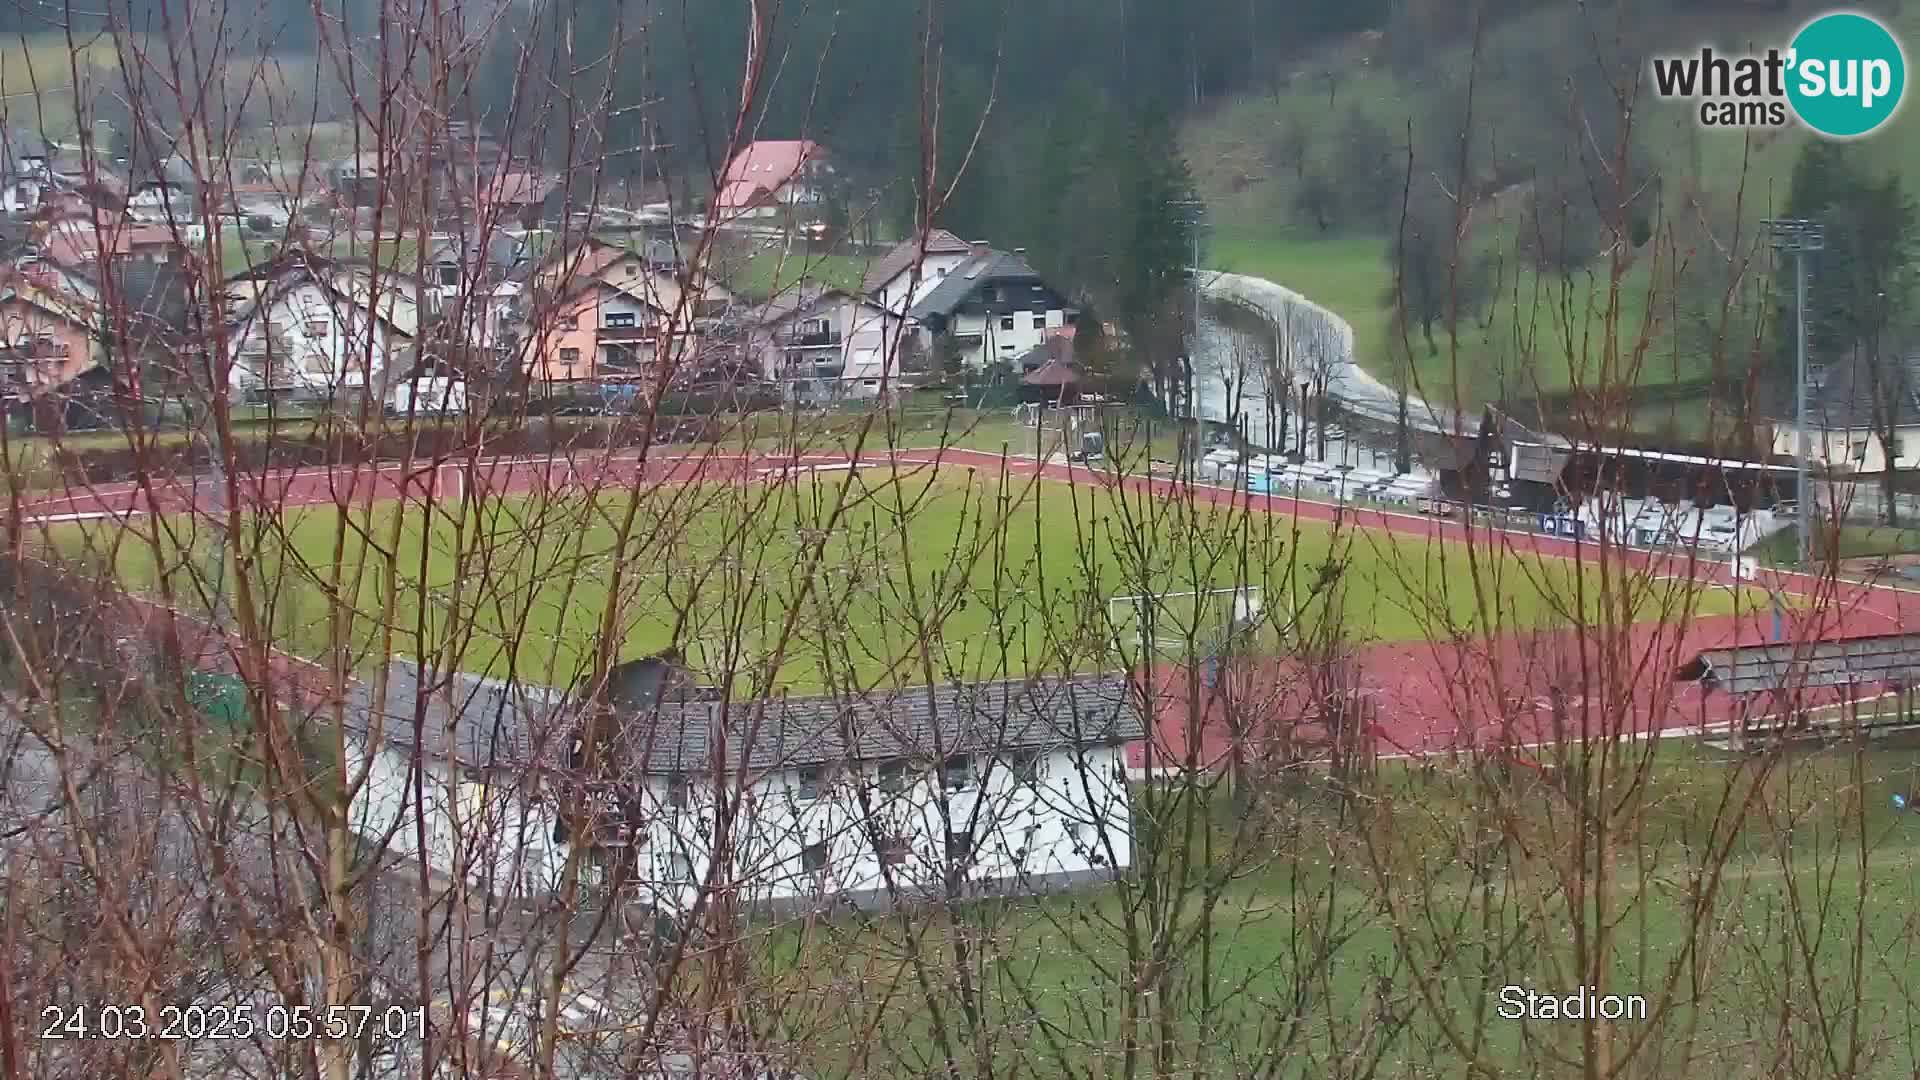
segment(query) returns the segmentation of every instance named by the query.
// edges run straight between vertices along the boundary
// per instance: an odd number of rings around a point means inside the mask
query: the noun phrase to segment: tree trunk
[[[1899,525],[1899,516],[1897,501],[1898,488],[1896,463],[1899,450],[1898,441],[1892,434],[1891,426],[1882,430],[1879,436],[1885,461],[1882,473],[1883,519],[1888,526]]]
[[[1398,386],[1396,420],[1395,471],[1399,474],[1404,475],[1411,472],[1411,458],[1408,380],[1404,374]]]

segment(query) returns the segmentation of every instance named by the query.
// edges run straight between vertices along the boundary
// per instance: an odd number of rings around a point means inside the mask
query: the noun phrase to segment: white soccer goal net
[[[1263,609],[1263,588],[1244,585],[1224,588],[1115,596],[1109,600],[1109,620],[1121,646],[1142,653],[1177,655],[1192,645],[1201,652],[1213,652],[1225,644],[1232,636],[1257,624]]]

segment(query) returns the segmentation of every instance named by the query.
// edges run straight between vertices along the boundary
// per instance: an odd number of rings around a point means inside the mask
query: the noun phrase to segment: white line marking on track
[[[119,519],[144,514],[139,510],[126,510],[124,511],[99,511],[79,512],[23,518],[23,524],[42,524],[110,518]]]

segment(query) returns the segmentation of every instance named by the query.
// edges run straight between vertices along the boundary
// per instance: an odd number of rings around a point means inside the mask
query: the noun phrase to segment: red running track
[[[1425,753],[1488,743],[1530,743],[1566,735],[1687,730],[1734,720],[1739,704],[1674,681],[1672,673],[1704,648],[1767,641],[1773,634],[1771,613],[1692,619],[1681,625],[1646,621],[1621,634],[1563,631],[1442,641],[1386,642],[1362,646],[1353,654],[1353,684],[1372,709],[1375,733],[1386,751]],[[562,457],[482,459],[478,461],[299,468],[241,475],[234,484],[244,505],[278,508],[363,505],[375,500],[497,496],[551,489],[606,488],[751,476],[796,468],[846,465],[838,455],[746,456],[718,452],[670,455],[624,451]],[[1207,505],[1232,506],[1419,543],[1470,542],[1486,550],[1590,560],[1602,558],[1598,543],[1500,531],[1450,520],[1106,472],[951,448],[864,456],[862,465],[911,471],[967,469],[1188,497]],[[1798,598],[1784,629],[1796,641],[1894,632],[1920,626],[1920,592],[1765,570],[1758,583]],[[40,522],[210,509],[220,503],[203,475],[94,486],[32,501],[23,517]],[[1217,713],[1221,695],[1203,688],[1192,696],[1179,670],[1150,678],[1152,694],[1163,701],[1155,747],[1135,746],[1130,761],[1136,768],[1220,756],[1226,745],[1219,723],[1190,724],[1195,700],[1204,716]],[[1729,585],[1734,581],[1730,564],[1614,547],[1605,552],[1609,564]],[[1277,707],[1313,677],[1277,664],[1268,675],[1253,674],[1276,717],[1308,710]],[[1554,691],[1556,684],[1602,691],[1575,702]]]

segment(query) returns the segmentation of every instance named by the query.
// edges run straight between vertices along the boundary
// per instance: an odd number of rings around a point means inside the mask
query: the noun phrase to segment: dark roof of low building
[[[1474,437],[1421,431],[1416,430],[1409,433],[1413,455],[1429,468],[1440,470],[1455,470],[1464,468],[1474,460],[1476,445]]]
[[[422,753],[475,766],[562,760],[572,735],[562,692],[535,684],[454,672],[442,677],[408,661],[396,660],[387,666],[383,698],[370,680],[351,683],[344,703],[351,729],[370,734],[377,720],[381,742],[410,747],[414,744],[414,722],[419,716]]]
[[[51,157],[50,142],[39,133],[27,128],[0,128],[0,163],[9,171],[17,170],[24,159],[36,157],[46,159]]]
[[[707,768],[719,749],[727,766],[762,770],[843,761],[934,760],[953,755],[1119,743],[1145,737],[1136,693],[1124,672],[871,691],[859,694],[725,701],[709,690],[675,695],[655,707],[621,716],[612,745],[629,772],[665,774]],[[558,689],[461,673],[436,678],[409,661],[389,664],[383,704],[368,684],[354,684],[346,704],[354,729],[367,732],[378,718],[384,741],[411,747],[417,710],[421,718],[423,753],[469,765],[543,763],[555,767],[566,760],[582,717],[581,707]]]
[[[1531,427],[1499,408],[1487,405],[1486,413],[1492,422],[1494,432],[1503,444],[1527,443],[1552,447],[1567,447],[1571,445],[1570,441],[1560,435]]]
[[[760,305],[755,313],[760,323],[769,325],[807,313],[833,297],[848,297],[845,291],[811,282],[802,282],[784,289]]]
[[[183,331],[189,327],[192,310],[189,298],[189,276],[184,269],[169,263],[153,263],[134,260],[115,260],[113,271],[120,305],[126,310],[130,323],[136,322],[158,328]]]
[[[942,229],[933,229],[926,234],[924,250],[918,236],[908,238],[895,245],[872,266],[861,285],[862,291],[870,293],[877,291],[901,273],[907,270],[925,255],[965,254],[971,251],[971,245],[952,232]]]
[[[1039,387],[1062,387],[1075,385],[1083,381],[1084,376],[1071,361],[1054,359],[1046,362],[1036,369],[1026,374],[1022,379],[1023,385]]]
[[[908,313],[918,321],[927,317],[947,317],[982,284],[1008,280],[1039,280],[1039,275],[1021,255],[994,250],[974,257],[956,267]]]
[[[704,769],[719,756],[729,768],[767,769],[830,763],[907,759],[933,760],[956,755],[1122,743],[1143,737],[1145,731],[1128,677],[1121,673],[874,691],[845,697],[796,697],[743,702],[702,701],[662,704],[655,713],[630,720],[622,738],[624,756],[641,772],[666,773]]]
[[[1876,428],[1876,398],[1895,405],[1893,416],[1897,424],[1920,423],[1920,353],[1901,358],[1889,356],[1876,366],[1865,353],[1826,367],[1820,372],[1818,382],[1809,387],[1808,411],[1811,426],[1825,429],[1872,430]],[[1783,410],[1788,423],[1793,423],[1793,411]]]
[[[1078,375],[1078,366],[1075,357],[1074,338],[1068,333],[1059,333],[1047,338],[1017,357],[1014,362],[1017,369],[1029,372],[1029,382],[1034,385],[1046,385],[1046,383],[1031,383],[1031,377],[1053,364],[1063,364]]]

